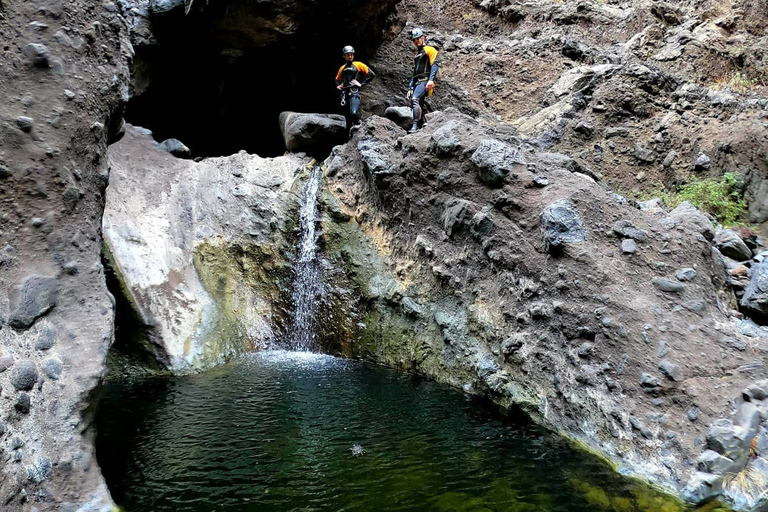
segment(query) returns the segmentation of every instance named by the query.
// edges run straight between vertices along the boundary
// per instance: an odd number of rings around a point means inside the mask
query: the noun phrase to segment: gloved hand
[[[350,83],[350,85],[354,86],[359,87],[361,86],[360,82],[356,81],[358,80],[353,79]]]

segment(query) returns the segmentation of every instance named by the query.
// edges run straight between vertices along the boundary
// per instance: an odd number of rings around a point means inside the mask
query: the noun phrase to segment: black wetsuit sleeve
[[[432,65],[430,73],[429,78],[430,81],[434,81],[439,68],[438,62],[438,58],[435,58],[435,60]]]
[[[376,76],[372,68],[368,67],[368,73],[365,74],[363,80],[361,81],[360,82],[362,86],[366,85],[372,81],[375,77]]]

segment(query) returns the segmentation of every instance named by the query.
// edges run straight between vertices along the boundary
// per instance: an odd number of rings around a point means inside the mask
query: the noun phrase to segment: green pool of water
[[[618,477],[599,460],[571,449],[563,440],[535,426],[503,420],[478,401],[439,384],[358,362],[311,354],[267,352],[210,372],[178,378],[160,377],[113,380],[107,383],[97,417],[97,456],[114,500],[129,512],[332,511],[561,512],[675,512],[684,510],[678,503]]]

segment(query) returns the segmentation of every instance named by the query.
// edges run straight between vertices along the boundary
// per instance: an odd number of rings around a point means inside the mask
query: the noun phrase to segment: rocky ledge
[[[742,510],[760,506],[764,484],[756,494],[741,482],[765,476],[768,404],[765,400],[768,332],[738,314],[724,259],[716,246],[724,247],[710,219],[685,202],[672,212],[658,208],[642,211],[601,184],[574,160],[562,154],[540,153],[499,125],[490,129],[459,113],[447,111],[430,115],[425,129],[411,136],[383,117],[368,118],[349,145],[338,147],[328,160],[325,229],[328,259],[346,271],[344,286],[360,298],[350,306],[361,327],[349,350],[354,355],[427,375],[508,406],[521,407],[537,421],[579,441],[613,461],[621,472],[647,479],[694,503],[719,494]]]

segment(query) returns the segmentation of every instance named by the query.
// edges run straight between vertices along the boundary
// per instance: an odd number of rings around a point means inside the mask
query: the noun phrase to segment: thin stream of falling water
[[[293,324],[289,338],[289,349],[299,351],[316,351],[315,312],[318,300],[322,297],[323,285],[320,264],[318,257],[318,234],[316,230],[316,223],[319,217],[318,199],[321,186],[322,170],[320,166],[316,165],[311,172],[304,189],[299,217],[299,228],[300,236],[298,246],[299,250],[298,257],[295,263],[295,278],[292,296],[294,307],[294,315]]]

